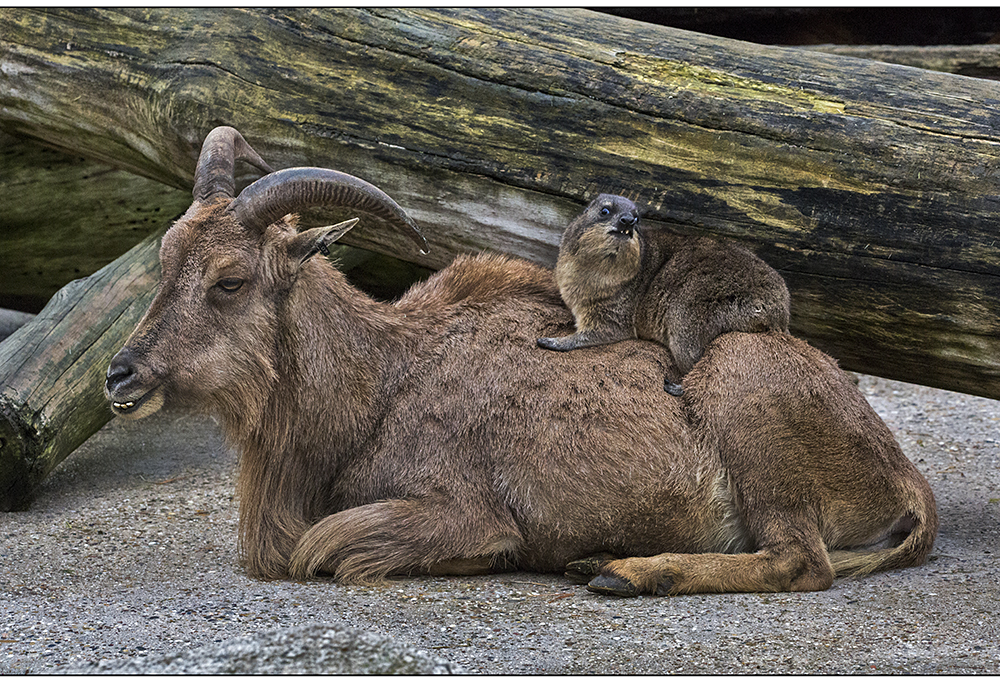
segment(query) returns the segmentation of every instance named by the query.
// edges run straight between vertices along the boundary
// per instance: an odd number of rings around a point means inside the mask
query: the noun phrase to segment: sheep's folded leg
[[[323,518],[303,534],[292,553],[289,568],[290,578],[305,579],[320,573],[333,575],[337,581],[345,583],[374,583],[390,575],[413,574],[476,574],[502,569],[522,541],[512,521],[504,520],[480,508],[473,514],[459,515],[452,501],[435,497],[422,499],[388,500],[348,509]]]

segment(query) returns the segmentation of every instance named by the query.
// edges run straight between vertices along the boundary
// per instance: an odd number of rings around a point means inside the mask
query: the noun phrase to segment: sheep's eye
[[[600,211],[600,215],[603,216],[608,216],[611,212],[610,208],[607,207],[603,207]]]
[[[216,284],[221,290],[228,292],[234,292],[240,289],[244,282],[242,279],[234,277],[220,279]]]

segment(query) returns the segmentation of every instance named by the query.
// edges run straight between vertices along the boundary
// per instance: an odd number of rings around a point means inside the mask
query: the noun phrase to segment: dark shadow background
[[[933,8],[899,7],[807,8],[747,8],[725,7],[689,8],[633,8],[594,8],[598,11],[637,20],[724,37],[765,44],[782,45],[809,45],[829,43],[848,45],[974,45],[1000,42],[1000,9],[983,7]]]

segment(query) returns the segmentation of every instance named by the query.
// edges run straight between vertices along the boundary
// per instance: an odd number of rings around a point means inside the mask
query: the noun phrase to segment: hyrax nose
[[[620,216],[618,222],[620,231],[625,233],[631,235],[636,223],[638,222],[638,217],[631,214],[625,214]]]
[[[106,379],[106,388],[108,392],[113,392],[125,385],[135,373],[131,350],[126,347],[121,350],[112,360],[107,372]]]

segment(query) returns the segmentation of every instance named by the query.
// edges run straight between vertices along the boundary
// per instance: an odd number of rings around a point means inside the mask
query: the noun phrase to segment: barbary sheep
[[[184,406],[217,414],[226,437],[239,450],[239,548],[247,572],[254,577],[303,579],[323,572],[343,582],[368,582],[405,573],[454,574],[504,570],[565,571],[598,592],[623,595],[737,591],[822,590],[836,577],[923,563],[935,539],[937,520],[932,491],[856,388],[831,358],[784,332],[719,335],[686,377],[683,399],[664,393],[659,378],[676,369],[665,347],[636,339],[561,355],[536,347],[538,333],[566,334],[573,324],[549,269],[502,256],[462,256],[393,303],[376,302],[354,289],[327,259],[313,256],[346,226],[298,231],[295,212],[320,204],[337,204],[375,215],[424,246],[418,227],[383,192],[352,176],[322,169],[288,169],[268,174],[233,198],[234,159],[269,168],[233,128],[218,128],[208,135],[196,173],[195,201],[161,241],[162,280],[150,308],[108,369],[105,390],[115,414],[138,419],[166,406]]]

